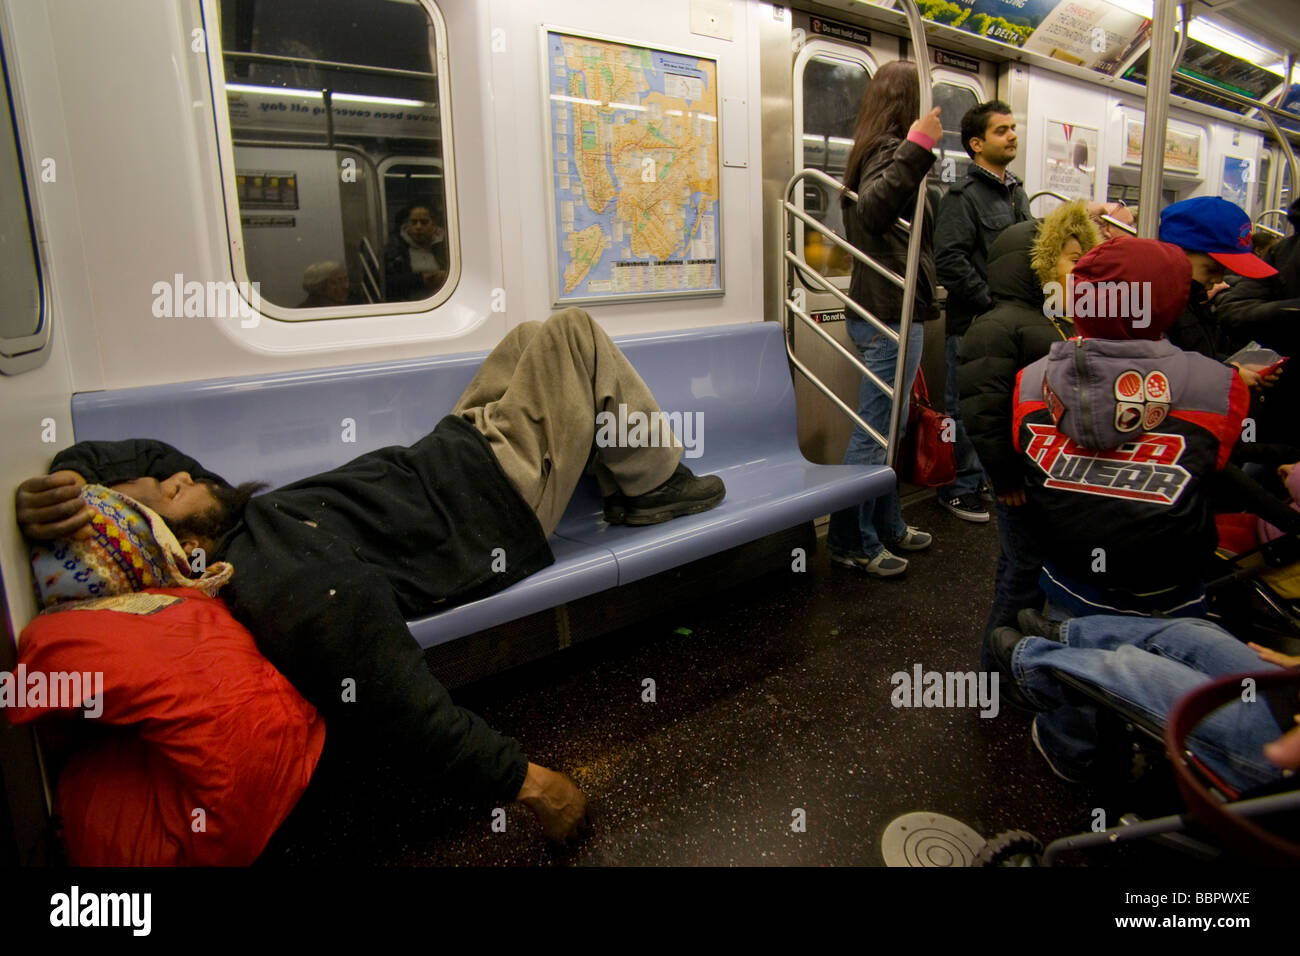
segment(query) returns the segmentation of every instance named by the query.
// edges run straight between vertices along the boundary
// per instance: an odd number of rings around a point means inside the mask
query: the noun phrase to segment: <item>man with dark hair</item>
[[[964,520],[980,523],[989,521],[988,511],[975,494],[983,482],[983,472],[976,453],[961,422],[957,384],[957,354],[961,340],[974,318],[993,307],[993,299],[988,284],[987,255],[992,242],[1006,226],[1032,218],[1026,193],[1016,177],[1006,169],[1017,153],[1016,124],[1009,105],[996,100],[976,105],[963,116],[961,127],[963,145],[973,160],[964,179],[952,185],[939,203],[934,236],[935,263],[938,280],[947,289],[946,324],[947,373],[946,408],[955,425],[957,476],[953,484],[937,490],[939,504]]]
[[[233,614],[252,632],[263,654],[326,716],[332,730],[364,730],[368,746],[397,745],[403,758],[437,783],[496,803],[518,800],[531,809],[549,838],[563,840],[585,819],[586,799],[569,778],[528,761],[517,742],[494,731],[479,717],[457,706],[430,672],[406,621],[499,591],[554,562],[547,543],[592,455],[603,486],[622,494],[617,520],[643,525],[713,508],[726,492],[717,476],[694,477],[681,463],[682,447],[669,432],[652,442],[597,448],[596,415],[623,407],[653,423],[665,421],[647,386],[601,328],[582,310],[570,309],[543,323],[526,323],[511,330],[487,358],[450,415],[412,446],[377,449],[333,470],[254,497],[243,509],[242,520],[215,543],[211,556],[232,563],[236,573],[222,594]],[[168,522],[180,522],[220,506],[210,487],[228,483],[178,451],[155,440],[80,443],[56,456],[49,476],[24,482],[18,493],[18,521],[29,538],[67,537],[88,519],[73,487],[82,479],[140,496]]]

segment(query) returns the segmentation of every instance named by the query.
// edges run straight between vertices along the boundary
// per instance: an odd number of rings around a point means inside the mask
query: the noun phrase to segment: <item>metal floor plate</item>
[[[881,850],[886,867],[968,867],[987,841],[959,820],[936,813],[924,812],[912,812],[896,818],[888,824],[881,838]]]

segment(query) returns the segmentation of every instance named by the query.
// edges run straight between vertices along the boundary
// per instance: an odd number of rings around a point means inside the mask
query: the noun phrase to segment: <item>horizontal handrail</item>
[[[804,321],[809,327],[847,359],[864,375],[880,388],[892,400],[894,391],[893,387],[882,380],[856,356],[827,332],[800,307],[788,299],[787,305],[793,313]]]
[[[880,264],[831,230],[813,217],[801,210],[787,199],[784,201],[785,209],[809,226],[832,241],[836,246],[848,252],[856,259],[874,270],[900,288],[904,288],[904,279],[895,272]]]
[[[786,261],[794,265],[807,279],[811,279],[820,286],[820,290],[831,294],[847,307],[851,309],[896,343],[899,339],[898,333],[884,324],[881,320],[860,304],[853,300],[793,253],[787,249],[784,254]]]
[[[1136,227],[1117,219],[1103,212],[1098,218],[1103,222],[1116,227],[1131,235],[1137,235]],[[1040,197],[1047,196],[1058,199],[1064,202],[1070,202],[1074,200],[1058,192],[1050,190],[1042,190],[1029,197],[1030,204]]]
[[[1254,224],[1254,228],[1269,232],[1280,237],[1286,237],[1286,229],[1289,225],[1290,221],[1286,210],[1278,208],[1266,210],[1260,213],[1256,218]],[[1282,218],[1284,222],[1283,228],[1280,230],[1262,224],[1261,220],[1270,216],[1278,216]]]
[[[888,449],[888,443],[885,438],[827,386],[808,368],[795,356],[787,338],[787,356],[793,367],[797,370],[826,397],[830,400],[877,441]]]

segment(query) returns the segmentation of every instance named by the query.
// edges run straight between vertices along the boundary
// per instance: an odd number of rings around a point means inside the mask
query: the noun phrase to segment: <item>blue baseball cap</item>
[[[1238,206],[1219,197],[1195,197],[1172,204],[1162,210],[1160,218],[1159,240],[1179,246],[1186,251],[1205,253],[1230,270],[1248,278],[1260,279],[1275,275],[1277,270],[1252,253],[1252,226],[1249,216]]]

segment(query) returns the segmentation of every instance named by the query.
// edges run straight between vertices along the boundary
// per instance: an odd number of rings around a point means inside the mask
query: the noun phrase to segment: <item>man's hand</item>
[[[1005,506],[1010,507],[1019,507],[1026,504],[1026,492],[1022,487],[1013,491],[996,495],[998,501]]]
[[[589,824],[587,801],[581,790],[567,776],[530,762],[527,768],[527,776],[516,799],[533,812],[547,837],[555,843],[565,844],[572,838],[582,839]]]
[[[28,479],[19,485],[16,495],[16,511],[18,523],[24,535],[31,540],[51,540],[63,538],[87,539],[93,535],[89,523],[95,511],[80,501],[80,491],[87,483],[81,475],[73,471],[65,470],[45,476]]]

